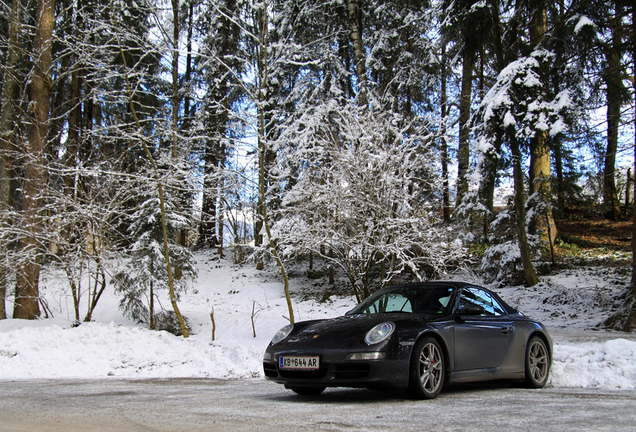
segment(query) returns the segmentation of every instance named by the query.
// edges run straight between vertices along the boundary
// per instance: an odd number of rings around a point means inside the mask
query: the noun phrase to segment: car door
[[[458,305],[458,313],[454,329],[455,333],[455,370],[465,370],[494,368],[500,365],[507,351],[512,332],[514,328],[513,323],[504,309],[493,296],[483,289],[475,287],[462,288]],[[472,314],[463,314],[462,309],[466,311],[472,306]],[[481,311],[478,315],[474,314],[476,310]]]

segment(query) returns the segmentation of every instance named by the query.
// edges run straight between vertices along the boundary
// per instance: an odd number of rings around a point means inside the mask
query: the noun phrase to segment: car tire
[[[550,354],[546,344],[543,339],[537,336],[534,336],[529,339],[526,349],[525,364],[525,385],[530,388],[543,388],[547,382],[549,375],[551,361],[550,360]]]
[[[324,391],[326,387],[291,387],[290,389],[294,392],[299,395],[308,396],[315,396],[320,394]]]
[[[418,340],[414,346],[411,357],[409,376],[409,386],[407,390],[407,394],[412,397],[418,399],[433,399],[439,394],[444,384],[445,370],[445,359],[441,347],[435,338],[427,336]]]

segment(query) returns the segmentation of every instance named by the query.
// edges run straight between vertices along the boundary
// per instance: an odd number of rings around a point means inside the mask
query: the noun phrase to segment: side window
[[[475,305],[483,307],[486,316],[496,316],[505,315],[506,313],[502,306],[487,292],[478,288],[463,288],[460,300],[460,307],[464,307],[470,305]]]

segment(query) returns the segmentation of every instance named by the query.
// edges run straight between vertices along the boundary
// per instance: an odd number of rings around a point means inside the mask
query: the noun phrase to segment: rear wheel
[[[525,383],[528,387],[535,388],[540,388],[544,387],[548,379],[550,367],[550,355],[544,340],[537,336],[532,336],[529,341],[526,349],[525,372],[526,378]]]
[[[325,389],[327,387],[290,387],[291,390],[299,395],[310,396],[318,395],[322,393]]]
[[[443,386],[445,373],[445,363],[441,348],[438,342],[432,337],[428,336],[418,340],[413,349],[411,357],[409,379],[409,386],[407,392],[410,396],[419,399],[431,399],[436,397],[440,392]]]

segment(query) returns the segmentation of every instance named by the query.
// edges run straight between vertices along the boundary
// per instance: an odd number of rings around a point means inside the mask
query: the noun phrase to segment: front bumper
[[[387,358],[375,360],[345,360],[346,354],[342,353],[318,353],[293,351],[295,352],[284,352],[270,353],[271,359],[263,359],[263,366],[265,378],[284,385],[288,388],[293,387],[351,387],[374,388],[406,388],[408,384],[408,374],[409,363],[408,358]],[[280,369],[279,364],[279,356],[319,356],[320,360],[319,370],[296,370]]]

